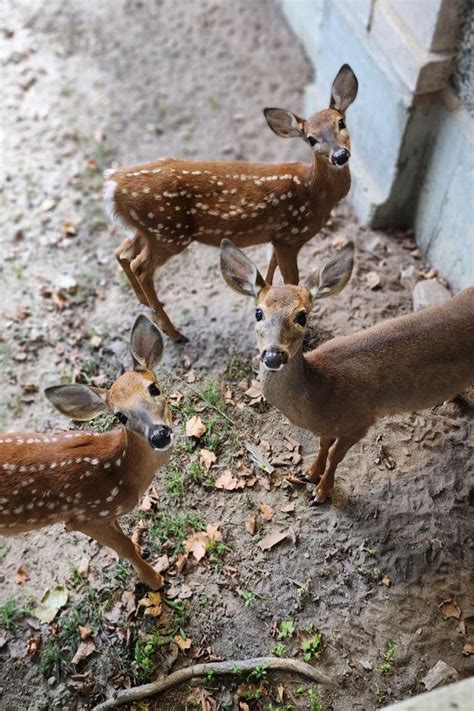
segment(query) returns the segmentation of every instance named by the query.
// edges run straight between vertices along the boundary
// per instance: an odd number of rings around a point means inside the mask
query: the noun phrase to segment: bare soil
[[[471,410],[455,403],[379,422],[348,455],[339,469],[332,503],[310,510],[304,488],[287,480],[315,456],[316,442],[266,405],[245,395],[256,373],[252,304],[229,290],[218,273],[218,251],[194,244],[157,274],[158,291],[171,315],[190,339],[189,345],[168,344],[159,375],[174,404],[179,439],[170,466],[156,477],[154,495],[126,523],[131,531],[142,521],[144,552],[153,560],[167,552],[171,587],[161,618],[146,617],[137,602],[147,593],[128,566],[79,534],[63,533],[60,527],[0,541],[0,605],[13,604],[13,617],[0,635],[0,708],[5,711],[91,708],[116,689],[153,678],[196,659],[234,659],[271,654],[277,643],[301,659],[304,635],[323,638],[311,661],[342,682],[337,692],[279,674],[230,681],[211,677],[139,707],[154,709],[239,709],[321,708],[334,711],[371,710],[422,691],[421,679],[441,658],[463,678],[473,672],[471,658],[462,654],[464,645],[474,642]],[[311,75],[309,65],[272,0],[196,1],[8,2],[1,21],[3,164],[1,234],[2,326],[0,349],[3,375],[0,425],[3,430],[45,430],[69,426],[41,395],[44,386],[72,379],[106,385],[128,364],[127,337],[131,325],[140,309],[112,254],[122,235],[107,222],[101,200],[102,170],[113,164],[130,164],[164,156],[275,161],[309,159],[303,143],[276,139],[263,121],[262,106],[279,105],[301,112],[302,92]],[[325,230],[302,250],[300,264],[304,278],[346,239],[356,240],[356,272],[344,293],[313,310],[308,346],[411,310],[412,284],[430,271],[409,235],[372,233],[358,224],[347,202],[341,205]],[[186,538],[203,523],[219,523],[224,546],[211,546],[199,565],[190,558],[182,573],[178,573],[179,537]],[[61,583],[69,587],[70,601],[49,628],[19,608],[35,605],[45,588]],[[79,643],[79,625],[91,627],[96,652],[77,664],[70,663]],[[199,414],[209,429],[201,443],[185,437],[184,424],[192,414]],[[228,468],[248,485],[238,490],[217,490],[214,482]],[[256,543],[273,530],[288,530],[289,537],[266,553]],[[244,443],[256,444],[275,468],[271,476],[255,464]],[[445,620],[438,605],[452,597],[460,608],[458,616]],[[218,459],[208,473],[198,460],[201,447],[214,451]],[[181,652],[171,640],[177,634],[192,639],[191,649]],[[26,642],[33,637],[43,642],[37,654],[26,656]],[[85,556],[90,562],[89,576],[82,580],[76,570]],[[266,248],[248,250],[264,268]],[[244,523],[256,515],[259,529],[251,536]],[[281,636],[284,620],[293,620],[294,632]],[[29,577],[19,585],[16,572],[21,565]],[[264,503],[273,510],[270,520],[263,519]],[[381,279],[374,287],[372,271]]]

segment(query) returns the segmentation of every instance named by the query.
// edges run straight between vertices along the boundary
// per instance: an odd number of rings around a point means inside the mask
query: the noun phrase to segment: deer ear
[[[81,421],[86,421],[92,419],[102,412],[107,410],[106,400],[107,390],[96,388],[92,388],[83,384],[68,384],[45,388],[45,395],[57,410],[74,420]]]
[[[278,108],[265,108],[264,113],[267,123],[276,135],[283,138],[296,137],[303,137],[303,131],[304,119],[301,118],[289,111]]]
[[[133,364],[135,370],[153,369],[162,358],[164,346],[162,337],[160,331],[152,321],[141,313],[137,318],[132,328],[130,339],[130,348]]]
[[[223,239],[221,243],[220,254],[220,263],[222,275],[229,286],[235,291],[242,294],[257,297],[261,289],[265,286],[265,282],[257,268],[249,258],[237,247],[229,239]]]
[[[331,90],[330,108],[334,109],[343,114],[357,96],[358,90],[358,81],[352,69],[348,64],[344,64],[340,69],[332,85]]]
[[[349,280],[352,273],[354,261],[354,246],[353,242],[349,242],[345,247],[340,250],[336,257],[325,263],[321,269],[313,273],[310,277],[308,287],[314,300],[336,295],[345,287]]]

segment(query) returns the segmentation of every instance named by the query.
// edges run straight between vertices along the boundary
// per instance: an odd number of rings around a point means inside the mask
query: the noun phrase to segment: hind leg
[[[156,269],[166,263],[172,254],[162,251],[157,255],[151,256],[148,244],[145,244],[138,255],[131,261],[130,268],[135,278],[139,285],[149,307],[153,312],[154,319],[157,324],[174,342],[181,343],[187,342],[188,339],[178,331],[166,313],[162,305],[157,296],[154,284],[154,274]]]
[[[140,251],[140,236],[137,232],[134,237],[126,239],[115,251],[115,256],[121,267],[125,273],[136,296],[143,305],[148,306],[148,302],[139,283],[131,269],[130,264]]]

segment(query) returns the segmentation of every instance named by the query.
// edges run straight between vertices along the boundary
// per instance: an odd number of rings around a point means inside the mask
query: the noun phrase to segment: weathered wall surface
[[[349,111],[348,121],[353,139],[351,165],[353,181],[350,197],[361,220],[366,224],[381,228],[395,226],[414,229],[418,242],[434,264],[456,291],[474,283],[474,137],[474,120],[470,113],[469,95],[472,83],[470,30],[474,16],[474,6],[459,0],[354,0],[349,3],[338,0],[280,0],[289,23],[303,43],[315,69],[315,82],[307,88],[305,107],[307,115],[328,101],[330,84],[342,62],[349,62],[360,81],[359,96]],[[456,98],[452,87],[453,82],[460,99]]]

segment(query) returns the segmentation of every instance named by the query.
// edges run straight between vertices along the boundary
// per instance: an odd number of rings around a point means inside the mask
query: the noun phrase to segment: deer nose
[[[150,443],[154,449],[163,450],[168,448],[171,443],[172,435],[172,431],[169,427],[162,425],[154,427],[150,432],[148,438]]]
[[[348,160],[350,156],[350,152],[345,148],[339,148],[333,152],[331,156],[331,161],[333,165],[337,165],[341,166],[345,164]]]
[[[288,360],[288,355],[284,352],[280,350],[276,349],[270,349],[263,352],[261,358],[264,364],[268,369],[273,370],[279,370]]]

